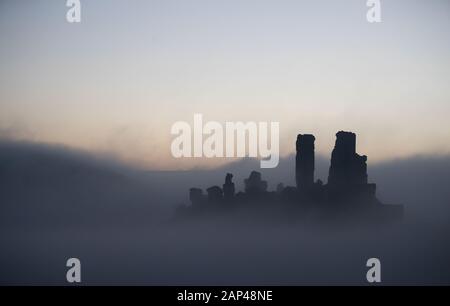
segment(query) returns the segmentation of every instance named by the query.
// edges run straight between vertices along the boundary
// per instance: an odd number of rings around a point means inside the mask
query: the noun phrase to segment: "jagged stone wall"
[[[248,193],[255,193],[266,192],[267,190],[267,182],[261,179],[261,173],[254,171],[252,171],[249,177],[249,178],[244,180],[245,188],[245,192]]]

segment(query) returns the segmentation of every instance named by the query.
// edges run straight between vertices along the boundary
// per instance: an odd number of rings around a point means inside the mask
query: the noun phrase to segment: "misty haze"
[[[105,284],[240,285],[365,284],[366,259],[377,256],[382,262],[384,284],[448,284],[450,272],[448,238],[449,198],[450,156],[421,156],[369,165],[369,179],[378,182],[378,197],[387,203],[399,203],[405,206],[405,214],[402,222],[378,227],[325,226],[321,225],[242,223],[220,218],[213,221],[178,222],[172,218],[177,205],[189,203],[188,191],[193,185],[205,188],[213,181],[222,182],[224,172],[234,173],[237,191],[243,189],[243,181],[253,169],[258,169],[258,160],[245,159],[214,170],[202,171],[157,172],[145,171],[125,166],[113,160],[51,145],[3,140],[0,145],[1,245],[1,283],[6,284],[65,284],[65,259],[78,256],[83,264],[83,278],[86,284]],[[264,177],[271,183],[268,189],[273,190],[278,182],[296,185],[292,166],[295,162],[292,156],[281,160],[278,168],[261,170]],[[318,156],[316,160],[316,176],[326,181],[329,164],[327,158]]]
[[[0,213],[0,285],[68,285],[66,263],[69,258],[80,259],[82,285],[368,285],[366,260],[377,257],[381,263],[381,285],[450,285],[450,55],[450,0],[407,0],[381,1],[349,0],[132,0],[81,0],[78,8],[66,6],[66,1],[0,0]],[[219,143],[228,141],[226,123],[258,123],[258,145],[232,158],[208,158],[228,154]],[[207,123],[222,127],[215,138]],[[203,129],[195,128],[197,115],[201,114]],[[181,122],[187,128],[185,133],[175,127]],[[173,125],[182,140],[171,134]],[[174,152],[172,144],[184,144]]]

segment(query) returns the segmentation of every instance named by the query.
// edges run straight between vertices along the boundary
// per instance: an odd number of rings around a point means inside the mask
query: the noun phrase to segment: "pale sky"
[[[316,152],[329,156],[338,130],[348,130],[358,133],[358,152],[369,156],[370,162],[422,154],[450,154],[450,0],[382,0],[382,23],[371,24],[366,21],[366,0],[292,0],[202,0],[155,1],[141,0],[82,0],[82,21],[78,24],[67,23],[65,0],[0,0],[0,135],[21,139],[62,144],[93,152],[108,152],[125,161],[150,169],[185,169],[196,166],[221,164],[225,160],[174,159],[170,152],[170,125],[179,120],[192,122],[194,113],[202,113],[205,121],[280,121],[280,146],[282,155],[293,153],[296,134],[313,133],[316,137]]]

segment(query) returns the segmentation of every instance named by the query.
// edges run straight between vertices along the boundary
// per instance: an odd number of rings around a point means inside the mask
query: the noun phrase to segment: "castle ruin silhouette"
[[[376,196],[376,184],[368,183],[367,166],[367,156],[356,154],[356,133],[340,131],[336,134],[336,142],[332,152],[327,185],[320,180],[314,181],[315,163],[315,136],[308,134],[297,135],[295,171],[296,187],[285,187],[280,182],[275,191],[267,191],[268,185],[262,178],[261,173],[252,171],[249,177],[244,180],[245,191],[236,193],[232,174],[228,173],[222,188],[218,186],[208,187],[206,196],[200,188],[191,188],[189,194],[191,205],[182,207],[177,213],[184,215],[202,215],[210,213],[217,213],[221,214],[243,210],[251,211],[252,216],[263,210],[269,217],[276,217],[284,214],[294,219],[300,216],[306,216],[325,217],[337,219],[347,219],[354,218],[364,221],[370,220],[378,222],[399,220],[403,215],[403,205],[387,205],[380,202]]]

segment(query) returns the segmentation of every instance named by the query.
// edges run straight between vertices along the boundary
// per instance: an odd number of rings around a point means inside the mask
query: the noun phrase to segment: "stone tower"
[[[363,185],[367,184],[367,157],[356,154],[356,133],[340,131],[336,135],[336,141],[335,146],[332,152],[331,163],[329,171],[328,184],[336,186],[351,185]]]
[[[308,134],[301,134],[297,136],[296,147],[296,183],[299,190],[304,189],[302,190],[308,189],[312,187],[314,183],[315,157],[314,148],[315,136]]]
[[[235,186],[233,182],[232,181],[233,176],[231,173],[227,173],[225,180],[225,184],[223,184],[223,191],[225,200],[230,200],[234,198],[235,194]]]

